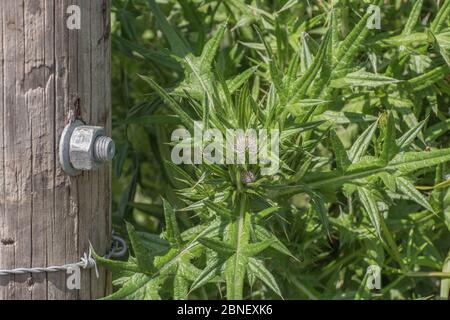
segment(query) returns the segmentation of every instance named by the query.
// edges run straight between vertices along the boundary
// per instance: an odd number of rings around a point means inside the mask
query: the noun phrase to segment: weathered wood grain
[[[58,162],[58,141],[70,115],[77,115],[88,124],[105,126],[110,132],[111,115],[110,84],[110,0],[2,0],[0,9],[0,269],[57,265],[77,262],[92,242],[97,252],[105,252],[109,246],[111,225],[110,214],[110,168],[106,167],[96,172],[87,172],[75,178],[69,178],[61,169]],[[92,270],[82,272],[82,285],[79,291],[68,290],[66,286],[66,274],[62,273],[0,277],[0,299],[94,299],[105,295],[111,290],[110,277],[101,269],[99,279]],[[81,30],[70,30],[66,27],[67,7],[74,4],[80,6],[82,19]]]

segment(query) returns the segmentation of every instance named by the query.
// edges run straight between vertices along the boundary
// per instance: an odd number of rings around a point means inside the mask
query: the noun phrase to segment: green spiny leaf
[[[199,238],[198,241],[199,242],[206,247],[216,252],[220,255],[224,256],[228,256],[234,254],[236,251],[236,249],[227,243],[226,243],[222,241],[210,238]]]
[[[370,191],[367,189],[363,187],[358,187],[358,194],[361,201],[365,209],[365,210],[369,216],[371,222],[379,238],[381,239],[380,213],[379,212],[376,201],[373,198]]]
[[[248,264],[249,268],[253,274],[272,290],[281,297],[282,297],[282,295],[277,283],[275,279],[271,273],[267,269],[264,265],[262,261],[254,258],[249,258],[249,262]]]
[[[338,136],[334,130],[331,130],[330,135],[332,144],[336,159],[337,169],[343,172],[349,167],[351,163],[346,151],[341,141]]]
[[[441,31],[444,27],[450,13],[450,1],[446,0],[445,0],[435,19],[433,21],[431,25],[431,31],[436,34],[441,32]]]
[[[378,121],[376,121],[365,130],[358,138],[353,145],[349,151],[349,160],[353,163],[358,162],[365,153],[367,150],[374,134],[378,124]]]
[[[402,177],[398,177],[396,180],[397,185],[399,190],[405,195],[423,207],[431,212],[435,212],[431,206],[428,201],[414,186],[411,182],[406,179]]]
[[[183,57],[191,51],[186,42],[181,38],[173,27],[169,23],[163,13],[160,9],[155,0],[148,0],[148,3],[155,16],[159,26],[169,42],[172,50],[177,56]]]
[[[381,155],[381,159],[387,163],[397,154],[398,148],[396,141],[396,134],[395,121],[393,116],[390,112],[387,117],[386,129],[384,138],[384,142],[382,151]]]
[[[179,248],[182,246],[182,241],[178,226],[178,225],[175,212],[170,204],[164,199],[163,200],[164,213],[166,225],[166,230],[165,232],[167,237],[170,244]]]
[[[126,223],[128,233],[138,265],[141,270],[146,272],[150,272],[154,271],[154,260],[147,248],[142,241],[136,232],[134,227],[130,223]]]

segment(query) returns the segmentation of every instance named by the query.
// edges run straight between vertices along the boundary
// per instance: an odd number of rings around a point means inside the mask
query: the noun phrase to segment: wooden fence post
[[[87,124],[103,126],[110,133],[111,112],[110,63],[110,0],[1,0],[0,7],[0,270],[24,267],[44,267],[78,262],[83,253],[88,251],[90,241],[98,254],[103,253],[109,248],[111,224],[110,211],[110,166],[72,178],[62,172],[58,159],[59,138],[70,116],[76,115]],[[110,293],[110,275],[100,268],[100,278],[92,268],[81,272],[81,290],[69,290],[66,285],[67,274],[63,272],[0,276],[0,299],[94,299]],[[81,17],[80,29],[68,27],[67,19],[76,19],[77,12],[68,10],[71,5],[79,6]]]

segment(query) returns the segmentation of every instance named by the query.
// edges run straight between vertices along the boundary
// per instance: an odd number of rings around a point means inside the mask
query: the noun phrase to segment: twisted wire
[[[51,273],[56,272],[67,271],[74,268],[79,268],[88,269],[95,268],[97,276],[98,276],[97,264],[95,260],[92,256],[92,252],[91,247],[88,253],[84,253],[79,262],[75,263],[58,266],[41,267],[25,268],[20,268],[0,270],[0,276],[4,276],[24,274]],[[125,240],[117,235],[113,234],[111,248],[104,257],[104,258],[108,259],[113,258],[117,258],[121,257],[125,255],[128,249]]]

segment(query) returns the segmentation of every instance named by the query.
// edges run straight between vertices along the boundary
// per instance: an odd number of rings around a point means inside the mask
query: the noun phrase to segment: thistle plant
[[[126,177],[127,185],[120,197],[117,208],[119,218],[116,227],[120,230],[124,218],[132,250],[128,261],[113,261],[97,257],[100,263],[115,272],[117,289],[110,299],[264,298],[412,298],[433,295],[448,298],[448,258],[450,230],[448,163],[450,159],[448,105],[450,62],[448,54],[450,32],[447,21],[450,10],[450,1],[443,1],[440,8],[425,8],[425,1],[398,2],[391,6],[380,0],[364,3],[357,1],[319,2],[311,4],[283,1],[276,5],[263,1],[180,1],[169,8],[173,13],[171,21],[154,0],[145,2],[163,37],[159,40],[171,50],[154,50],[139,44],[127,27],[130,4],[125,1],[116,3],[121,31],[115,41],[120,50],[155,67],[149,75],[144,68],[140,70],[141,87],[145,83],[146,99],[127,112],[126,119],[116,122],[126,128],[128,139],[119,152],[115,173]],[[193,134],[195,123],[201,123],[204,128],[216,128],[224,137],[229,129],[279,130],[279,170],[273,175],[261,174],[266,163],[220,164],[209,162],[175,165],[170,157],[174,144],[169,134],[179,127]],[[373,14],[366,11],[369,4],[378,6],[390,16],[407,11],[409,15],[392,29],[372,30],[366,27]],[[366,268],[371,265],[381,266],[386,287],[372,293],[366,286]],[[185,27],[199,35],[195,40],[182,36]],[[422,20],[425,9],[433,12],[431,21]],[[206,35],[202,30],[207,24],[214,31]],[[193,151],[203,153],[195,149],[195,141],[189,141]],[[436,284],[430,277],[442,280]]]

